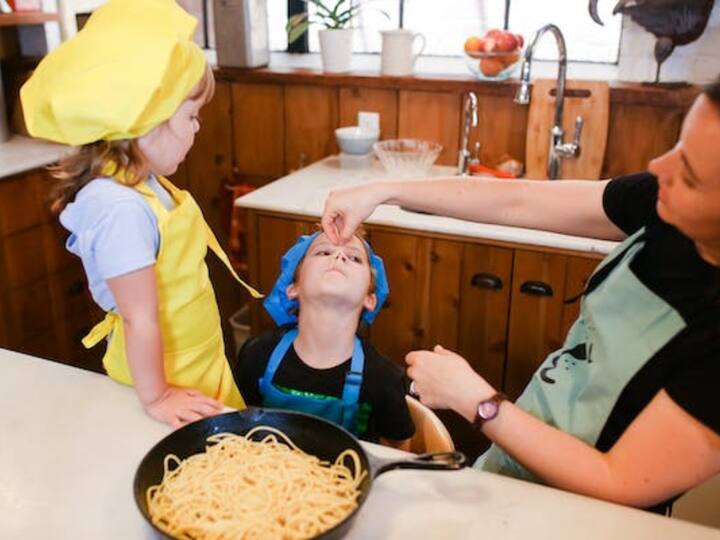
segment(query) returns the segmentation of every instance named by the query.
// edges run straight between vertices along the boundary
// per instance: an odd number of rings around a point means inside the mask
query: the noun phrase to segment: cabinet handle
[[[498,290],[502,289],[503,285],[502,279],[491,273],[482,272],[476,274],[472,276],[471,281],[472,286],[484,289],[494,290]]]
[[[520,292],[530,295],[535,296],[543,296],[552,297],[554,293],[552,287],[544,282],[536,281],[525,281],[520,287]]]
[[[68,296],[76,296],[80,294],[84,291],[84,282],[80,281],[76,281],[69,286],[67,290]]]

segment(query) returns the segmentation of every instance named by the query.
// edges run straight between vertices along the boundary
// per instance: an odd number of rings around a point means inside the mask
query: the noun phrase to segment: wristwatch
[[[473,426],[479,429],[487,422],[495,418],[499,412],[500,404],[504,401],[508,399],[506,395],[498,391],[496,394],[489,398],[480,402],[477,407],[477,410],[475,418],[473,422]]]

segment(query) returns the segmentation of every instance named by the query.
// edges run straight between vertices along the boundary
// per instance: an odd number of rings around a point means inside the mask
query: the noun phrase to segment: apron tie
[[[87,335],[82,339],[82,343],[85,348],[89,349],[93,347],[113,332],[120,319],[120,315],[113,311],[109,311],[103,319],[93,327]]]

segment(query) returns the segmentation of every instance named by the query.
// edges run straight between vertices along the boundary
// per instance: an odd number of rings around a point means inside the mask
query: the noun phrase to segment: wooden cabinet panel
[[[284,112],[284,94],[282,86],[269,84],[232,84],[234,149],[237,171],[242,175],[273,177],[282,176],[285,170],[284,149],[285,138]]]
[[[390,295],[387,302],[370,329],[370,338],[380,352],[404,367],[404,357],[410,351],[419,347],[422,337],[418,319],[418,295],[421,290],[424,270],[421,266],[423,262],[418,256],[421,244],[429,241],[413,235],[371,230],[370,236],[374,250],[383,258],[390,287]]]
[[[457,163],[461,116],[461,95],[456,93],[425,92],[401,90],[399,96],[399,104],[398,137],[403,138],[415,138],[424,139],[440,143],[444,148],[437,161],[438,164],[453,165]]]
[[[460,304],[459,290],[462,270],[462,242],[433,239],[426,239],[419,244],[419,258],[424,262],[420,267],[427,270],[422,277],[422,287],[416,300],[419,304],[419,312],[417,316],[419,323],[420,348],[430,349],[439,343],[449,350],[456,350],[458,345],[459,308]]]
[[[650,160],[662,154],[674,146],[678,137],[682,121],[686,111],[681,108],[666,108],[650,106],[615,104],[610,108],[609,130],[602,177],[605,178],[645,170]]]
[[[340,126],[357,126],[357,113],[361,111],[368,112],[376,112],[380,114],[380,139],[392,139],[397,138],[398,104],[398,92],[394,90],[363,88],[341,88],[339,96],[340,116]]]
[[[509,156],[523,163],[525,162],[526,144],[526,133],[529,107],[516,104],[506,96],[479,95],[478,100],[478,126],[471,129],[469,149],[472,153],[476,141],[480,142],[480,159],[483,164],[494,167]]]
[[[40,228],[43,240],[43,250],[45,262],[45,266],[48,274],[58,273],[70,267],[78,265],[80,261],[78,257],[67,250],[65,246],[69,232],[56,222],[43,224]]]
[[[9,235],[40,224],[47,219],[42,207],[38,204],[33,173],[26,173],[10,179],[0,179],[0,236]]]
[[[513,253],[511,249],[491,247],[477,244],[464,244],[463,269],[460,287],[460,307],[458,352],[495,388],[502,388],[506,352],[510,299]]]
[[[83,269],[77,265],[63,272],[49,277],[50,295],[54,321],[62,321],[90,313],[95,306],[88,290],[88,286]]]
[[[513,268],[510,320],[509,324],[508,345],[504,390],[513,399],[517,398],[524,388],[537,367],[550,352],[560,347],[563,341],[562,320],[567,257],[563,255],[516,250]]]
[[[0,283],[0,287],[15,289],[35,281],[46,275],[48,271],[46,259],[43,255],[45,251],[45,239],[44,230],[51,225],[45,225],[28,229],[14,234],[3,239],[1,244],[5,263],[5,283]]]
[[[601,260],[597,259],[574,257],[568,257],[565,289],[564,298],[562,326],[561,335],[566,336],[571,326],[579,316],[580,304],[580,296],[585,289],[586,283]]]
[[[338,100],[338,92],[337,88],[307,85],[287,85],[285,89],[285,168],[287,173],[308,165],[322,158],[333,154],[338,151],[335,139],[334,130],[339,125]]]
[[[52,313],[48,283],[43,280],[11,291],[7,294],[8,304],[8,311],[6,318],[8,329],[8,338],[10,346],[14,348],[23,343],[29,338],[47,330],[52,327]]]

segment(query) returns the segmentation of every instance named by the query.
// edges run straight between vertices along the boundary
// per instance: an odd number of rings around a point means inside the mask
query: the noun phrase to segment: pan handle
[[[373,456],[371,459],[371,467],[373,471],[373,478],[389,471],[399,469],[447,470],[457,470],[463,468],[466,462],[466,458],[464,454],[460,452],[437,452],[417,455],[411,458],[401,459],[384,459]]]

